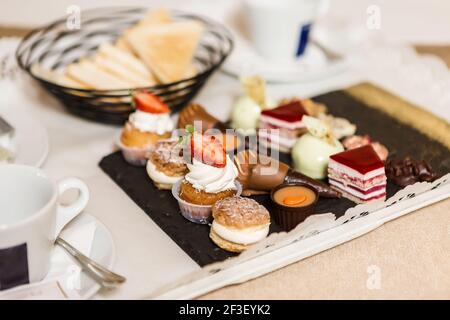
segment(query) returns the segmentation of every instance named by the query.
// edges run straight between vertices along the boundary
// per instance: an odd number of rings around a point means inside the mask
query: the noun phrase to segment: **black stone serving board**
[[[128,195],[135,203],[139,205],[150,218],[197,263],[201,266],[226,259],[235,255],[218,248],[209,238],[209,226],[191,223],[180,214],[178,204],[172,196],[170,191],[161,191],[154,187],[144,168],[132,166],[125,162],[120,152],[115,152],[102,159],[99,165]],[[419,159],[426,159],[439,174],[450,172],[450,151],[440,143],[429,138],[418,131],[402,123],[380,111],[366,106],[343,91],[334,91],[317,97],[313,99],[326,105],[332,115],[346,118],[357,125],[357,134],[368,134],[375,140],[384,144],[394,156],[402,156],[411,155]],[[316,213],[334,212],[338,217],[355,204],[347,199],[321,199],[317,202]],[[264,195],[253,198],[271,210],[269,197]],[[392,183],[388,183],[387,190],[388,198],[401,189]],[[289,154],[280,154],[280,159],[288,164],[291,160]],[[273,222],[271,226],[271,232],[278,232],[282,229]]]

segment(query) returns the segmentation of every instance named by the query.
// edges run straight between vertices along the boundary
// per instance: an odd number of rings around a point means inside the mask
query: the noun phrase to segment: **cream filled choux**
[[[236,196],[217,201],[212,208],[212,215],[214,219],[211,226],[210,233],[211,240],[222,249],[233,252],[240,252],[246,250],[248,246],[258,242],[266,238],[269,232],[270,220],[270,215],[266,208],[258,203],[253,199]]]

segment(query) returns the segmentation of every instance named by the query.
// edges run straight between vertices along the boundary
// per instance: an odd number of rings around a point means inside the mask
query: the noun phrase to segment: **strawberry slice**
[[[133,94],[133,100],[135,105],[138,110],[149,113],[157,114],[166,113],[170,111],[169,107],[157,96],[148,92],[144,91],[138,91]]]
[[[199,133],[193,133],[191,136],[191,156],[205,164],[220,168],[225,167],[226,163],[226,153],[220,141],[214,136],[203,135]]]

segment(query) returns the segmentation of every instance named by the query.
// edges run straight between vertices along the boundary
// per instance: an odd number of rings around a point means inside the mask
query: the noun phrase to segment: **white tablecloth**
[[[113,141],[119,128],[87,121],[68,114],[56,100],[36,87],[36,83],[27,80],[19,87],[15,84],[1,83],[0,110],[24,109],[42,122],[47,128],[50,138],[50,154],[43,168],[48,174],[56,179],[68,176],[77,176],[84,180],[89,186],[92,195],[86,211],[95,216],[110,230],[114,238],[116,249],[116,261],[114,270],[126,276],[128,280],[124,285],[113,291],[100,293],[95,298],[142,298],[157,288],[185,274],[198,270],[198,266],[118,187],[98,168],[98,161],[113,150]],[[294,95],[309,96],[340,88],[368,79],[386,87],[400,95],[424,106],[432,106],[435,113],[449,117],[449,97],[439,93],[448,83],[448,71],[438,60],[432,59],[421,60],[409,49],[404,46],[376,51],[368,50],[364,56],[370,61],[369,65],[361,63],[342,74],[320,81],[297,84],[270,85],[268,89],[270,95],[275,98]],[[210,80],[195,100],[205,105],[219,117],[223,119],[227,117],[230,105],[234,98],[240,94],[240,87],[236,79],[217,72]],[[379,60],[378,65],[372,62]],[[32,99],[24,99],[31,95]]]

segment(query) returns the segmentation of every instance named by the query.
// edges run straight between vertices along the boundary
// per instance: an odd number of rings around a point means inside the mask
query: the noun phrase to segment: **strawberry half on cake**
[[[175,125],[170,117],[170,111],[169,106],[164,103],[159,97],[149,92],[143,91],[138,91],[133,93],[133,102],[137,110],[130,114],[129,118],[124,127],[117,142],[117,144],[122,151],[125,160],[131,164],[139,166],[144,166],[147,161],[147,155],[158,141],[170,138]]]
[[[172,194],[178,201],[182,215],[192,222],[204,224],[210,222],[212,205],[219,200],[236,195],[240,195],[242,189],[239,183],[235,181],[238,174],[237,168],[233,162],[226,153],[224,148],[217,137],[207,135],[203,135],[194,131],[189,137],[189,144],[185,146],[190,149],[191,162],[187,164],[188,171],[183,180],[178,181],[172,188]]]
[[[181,183],[180,197],[184,200],[194,204],[203,205],[211,205],[223,198],[235,195],[236,191],[236,187],[235,180],[237,176],[237,169],[233,162],[225,152],[225,150],[220,141],[214,136],[203,135],[195,132],[191,136],[190,144],[191,152],[192,162],[187,164],[188,171],[182,184]]]
[[[276,108],[262,111],[259,122],[259,130],[258,134],[260,142],[268,147],[275,147],[283,152],[289,152],[294,145],[298,137],[306,131],[306,128],[302,121],[303,116],[308,114],[300,101],[296,100],[279,106]]]
[[[344,196],[357,203],[364,203],[377,200],[384,200],[386,196],[386,179],[384,163],[381,160],[371,145],[364,146],[335,154],[330,157],[328,168],[328,176],[330,185],[342,191]]]

